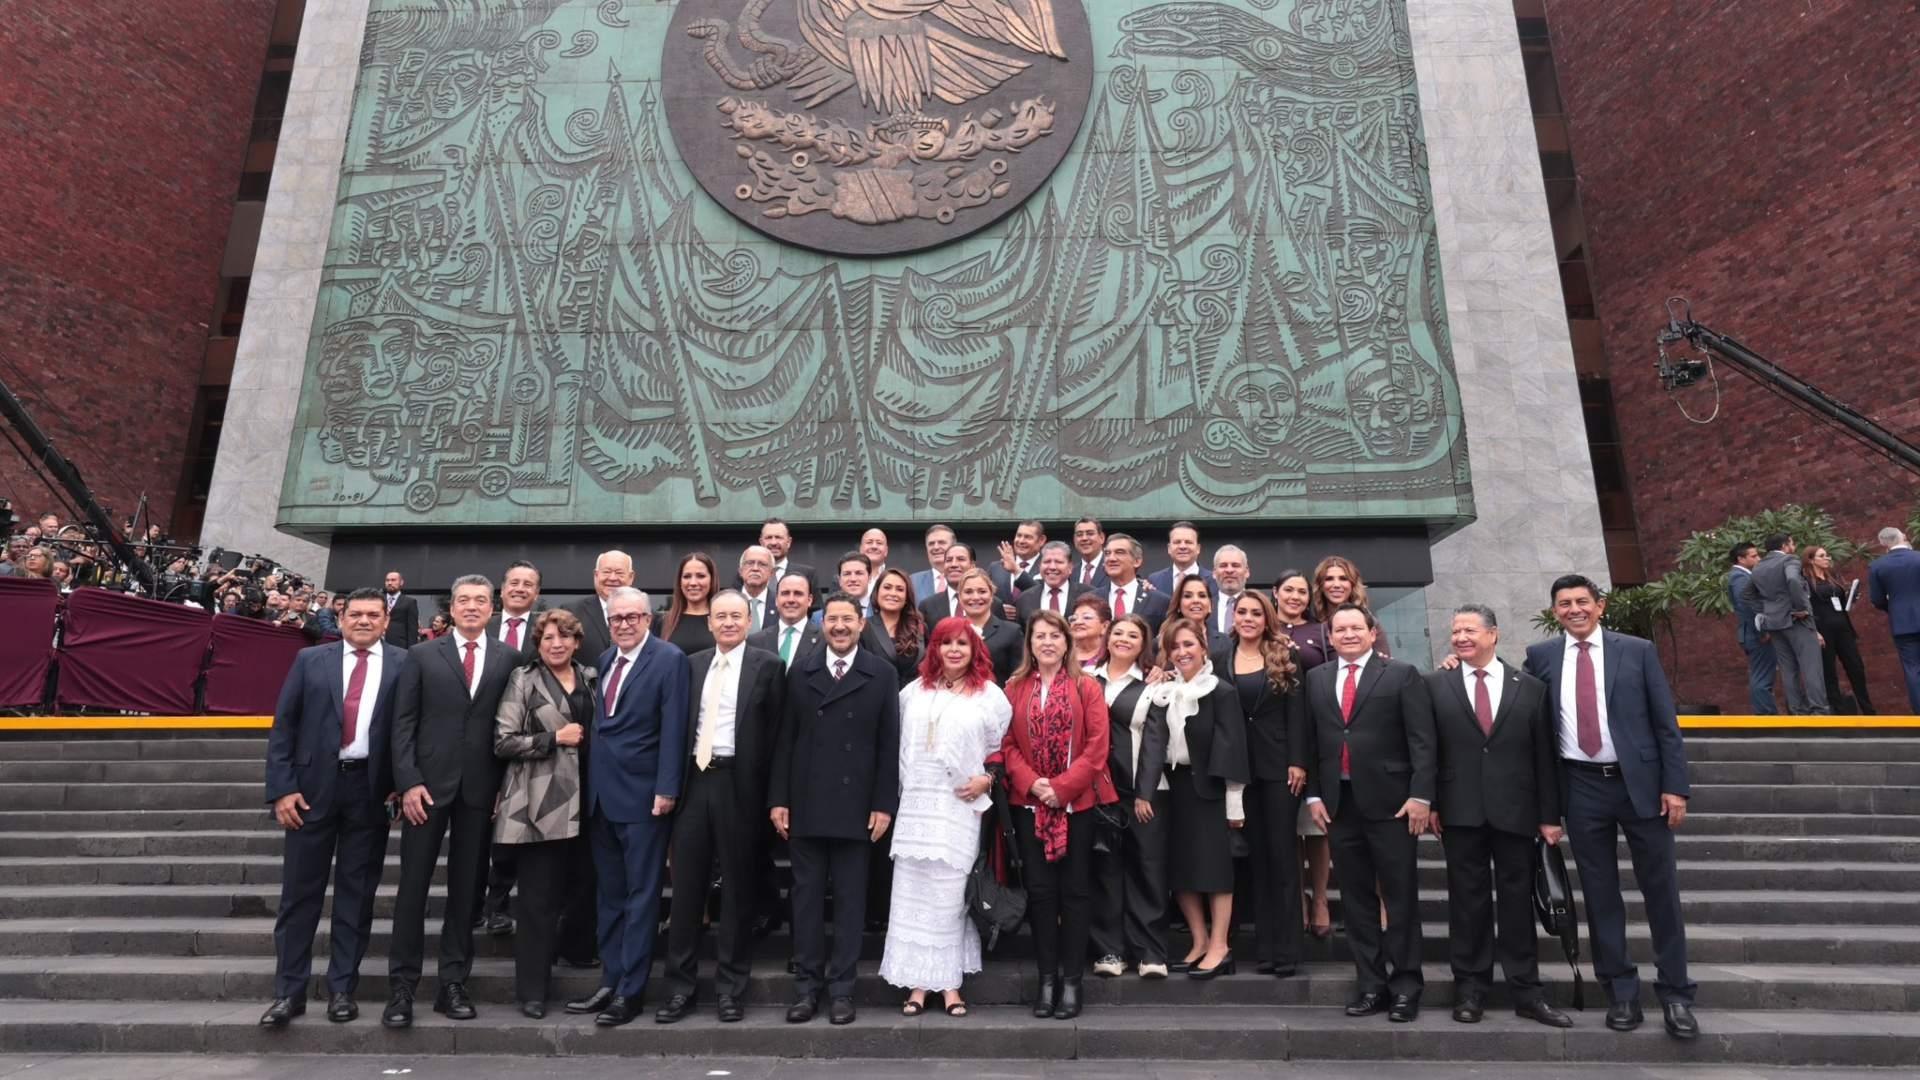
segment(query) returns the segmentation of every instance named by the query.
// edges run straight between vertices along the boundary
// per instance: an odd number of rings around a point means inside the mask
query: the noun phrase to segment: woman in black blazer
[[[1864,667],[1858,648],[1856,631],[1845,608],[1846,585],[1834,575],[1832,556],[1824,547],[1814,546],[1804,555],[1805,575],[1810,590],[1812,618],[1822,643],[1823,674],[1829,701],[1838,701],[1840,691],[1836,668],[1836,659],[1846,672],[1860,716],[1873,714]]]
[[[963,615],[980,635],[992,660],[996,684],[1004,687],[1025,656],[1024,638],[1019,626],[997,616],[992,579],[987,572],[976,567],[965,574],[956,587]]]
[[[1168,881],[1193,937],[1192,944],[1179,968],[1193,978],[1204,979],[1235,971],[1230,943],[1234,884],[1233,831],[1245,826],[1244,791],[1249,775],[1244,714],[1233,682],[1217,677],[1204,647],[1205,627],[1189,619],[1176,616],[1163,625],[1158,645],[1172,677],[1152,687],[1150,700],[1166,709],[1168,748],[1165,778],[1169,794]]]
[[[1214,670],[1223,682],[1231,682],[1245,711],[1250,780],[1246,793],[1247,833],[1253,856],[1257,971],[1285,978],[1297,973],[1302,951],[1302,898],[1295,828],[1311,755],[1311,726],[1297,649],[1280,624],[1275,606],[1266,595],[1249,590],[1236,601],[1233,613],[1233,637],[1213,655]]]
[[[1210,656],[1228,641],[1228,636],[1218,631],[1213,592],[1206,580],[1195,575],[1181,579],[1172,601],[1172,616],[1185,617],[1201,625],[1207,635],[1204,644]]]
[[[905,571],[890,567],[873,586],[873,611],[868,621],[877,648],[894,663],[902,688],[917,677],[930,631],[917,607],[910,580]]]
[[[1145,678],[1154,663],[1151,625],[1138,615],[1129,614],[1113,622],[1106,635],[1106,663],[1094,672],[1109,704],[1109,771],[1126,825],[1108,838],[1109,851],[1095,850],[1092,938],[1099,955],[1093,973],[1105,977],[1120,976],[1131,961],[1142,978],[1167,978],[1168,968],[1165,935],[1167,896],[1166,871],[1169,792],[1160,790],[1168,741],[1164,709],[1151,703]]]

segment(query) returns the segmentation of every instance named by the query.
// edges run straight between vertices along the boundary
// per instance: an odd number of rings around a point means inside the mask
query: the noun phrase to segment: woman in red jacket
[[[1058,614],[1043,610],[1034,614],[1026,630],[1026,657],[1005,686],[1014,713],[999,754],[1008,777],[1022,857],[1039,978],[1033,1016],[1070,1019],[1080,1014],[1089,925],[1094,806],[1118,801],[1107,770],[1110,735],[1108,712],[1101,684],[1066,662],[1070,646],[1067,624]]]

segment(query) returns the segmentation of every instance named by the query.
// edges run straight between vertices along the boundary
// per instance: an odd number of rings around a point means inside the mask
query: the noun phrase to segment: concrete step
[[[1920,737],[1744,737],[1688,736],[1685,741],[1689,763],[1740,761],[1794,762],[1920,762]]]
[[[709,1011],[668,1027],[645,1020],[619,1029],[596,1029],[591,1019],[557,1013],[535,1022],[508,1008],[486,1008],[477,1022],[446,1021],[421,1003],[413,1029],[389,1032],[368,1014],[379,1007],[369,990],[358,1023],[330,1025],[315,1010],[286,1029],[264,1030],[256,1024],[264,1002],[237,1003],[16,1001],[0,1014],[0,1051],[22,1053],[380,1054],[383,1063],[422,1055],[473,1054],[545,1057],[586,1055],[872,1059],[1085,1059],[1130,1063],[1148,1060],[1236,1061],[1417,1059],[1467,1061],[1629,1062],[1920,1067],[1920,1015],[1757,1010],[1702,1013],[1703,1038],[1686,1044],[1667,1038],[1655,1017],[1633,1034],[1610,1032],[1591,1009],[1566,1032],[1493,1012],[1479,1025],[1455,1025],[1441,1009],[1429,1009],[1413,1024],[1390,1025],[1381,1017],[1350,1019],[1331,1006],[1172,1006],[1162,1009],[1094,1008],[1072,1022],[1033,1019],[1024,1008],[983,1006],[961,1021],[936,1011],[910,1020],[891,1008],[865,1010],[851,1026],[784,1023],[784,1000],[752,1004],[744,1022],[722,1027]]]
[[[1751,837],[1805,836],[1848,837],[1920,837],[1920,815],[1885,815],[1868,812],[1731,812],[1724,808],[1702,806],[1698,812],[1690,811],[1682,830],[1688,834]],[[0,825],[5,825],[4,815],[0,815]]]
[[[0,739],[0,761],[242,760],[263,762],[268,742],[263,734],[247,731],[230,736],[128,739],[79,737],[67,739]]]
[[[260,811],[266,806],[261,783],[209,783],[183,782],[129,784],[107,783],[15,783],[0,785],[0,810],[60,810],[83,811],[122,810],[206,810],[251,808]]]
[[[271,957],[0,957],[0,999],[206,1001],[266,1001],[274,995]],[[1920,1011],[1920,967],[1846,967],[1830,965],[1700,965],[1689,969],[1700,986],[1699,999],[1715,1009],[1777,1009],[1846,1003],[1848,1011]],[[1132,974],[1114,978],[1085,977],[1089,1006],[1278,1005],[1340,1006],[1354,994],[1354,972],[1350,963],[1329,961],[1304,965],[1296,976],[1284,979],[1255,974],[1248,963],[1237,974],[1204,981],[1181,978],[1146,980]],[[1030,960],[992,960],[966,981],[966,999],[984,1006],[1031,1004],[1036,973]],[[486,957],[475,962],[466,985],[478,1002],[506,1005],[515,1001],[513,960]],[[779,1002],[792,992],[792,979],[777,962],[757,966],[746,999]],[[556,968],[550,994],[558,1000],[589,995],[601,982],[598,971]],[[905,995],[879,978],[869,964],[854,995],[862,1007],[895,1006]],[[1425,1005],[1449,1007],[1455,998],[1449,966],[1440,962],[1426,967]],[[1565,968],[1542,970],[1554,1001],[1570,1007],[1572,989]],[[362,983],[371,997],[384,993],[384,958],[375,956],[362,965]],[[699,999],[714,1001],[711,956],[703,958]],[[326,957],[318,955],[310,993],[324,1000]],[[1512,1003],[1503,985],[1496,987],[1490,1003],[1503,1009]],[[430,972],[421,982],[420,995],[430,1000],[438,986]],[[1644,987],[1644,1005],[1658,1008],[1651,982]]]
[[[1889,816],[1920,816],[1920,789],[1907,786],[1801,786],[1766,784],[1724,784],[1696,789],[1689,807],[1704,813],[1838,813]],[[4,798],[5,789],[0,787],[0,798]]]
[[[73,760],[17,761],[0,760],[0,785],[22,783],[143,783],[204,782],[242,782],[264,786],[265,766],[263,760],[217,760],[165,760],[77,761]]]
[[[1808,762],[1788,761],[1708,761],[1690,763],[1689,777],[1696,789],[1728,784],[1742,785],[1769,784],[1805,786],[1828,785],[1853,786],[1920,786],[1920,762]]]
[[[236,916],[174,916],[170,915],[56,916],[0,920],[0,956],[55,957],[74,955],[270,957],[274,954],[272,913]],[[1909,925],[1727,924],[1688,925],[1689,958],[1696,964],[1920,965],[1920,927]],[[1325,940],[1306,938],[1304,958],[1312,962],[1348,959],[1343,932]],[[1431,964],[1448,960],[1448,928],[1444,922],[1427,922],[1423,928],[1425,959]],[[783,964],[791,953],[790,938],[783,930],[755,944],[761,962]],[[512,955],[512,937],[475,934],[476,956],[505,957]],[[1650,940],[1644,923],[1629,922],[1627,940],[1638,963],[1651,963]],[[392,926],[383,916],[373,922],[369,955],[384,956]],[[1544,969],[1565,961],[1557,940],[1541,937],[1538,943]],[[994,958],[1026,956],[1031,950],[1025,932],[1000,947]],[[885,936],[870,932],[863,940],[863,956],[877,963]],[[436,915],[427,922],[427,956],[433,956],[440,924]],[[1251,930],[1243,928],[1234,936],[1241,949],[1252,949]],[[323,919],[315,954],[325,957],[328,926]],[[1188,939],[1182,931],[1170,934],[1170,948],[1185,949]],[[1591,958],[1583,933],[1582,962]]]
[[[17,885],[78,885],[155,886],[243,884],[278,885],[283,881],[283,864],[279,855],[103,856],[84,854],[41,856],[0,856],[0,880]],[[1682,892],[1738,890],[1855,890],[1873,892],[1920,890],[1920,865],[1877,862],[1708,861],[1696,863],[1683,860],[1679,865]],[[1446,867],[1437,845],[1424,845],[1419,879],[1422,890],[1437,896],[1447,889]],[[390,842],[384,880],[397,883],[400,866],[396,844]],[[1625,887],[1635,887],[1631,864],[1622,855],[1621,872]],[[444,882],[444,856],[434,877]]]

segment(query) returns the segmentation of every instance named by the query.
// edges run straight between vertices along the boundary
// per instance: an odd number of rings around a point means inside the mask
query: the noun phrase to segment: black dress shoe
[[[1388,1007],[1387,996],[1382,992],[1369,991],[1360,993],[1348,1003],[1345,1009],[1346,1015],[1353,1017],[1363,1017],[1386,1011]]]
[[[718,1005],[719,1020],[724,1023],[733,1023],[743,1021],[745,1015],[744,1008],[736,998],[724,995],[719,998]]]
[[[492,936],[508,936],[514,933],[515,929],[514,920],[503,912],[486,917],[485,928],[487,933]]]
[[[1299,970],[1297,964],[1283,963],[1275,963],[1270,974],[1277,978],[1290,978],[1296,976]]]
[[[830,1001],[829,1014],[830,1023],[834,1025],[844,1025],[852,1023],[856,1017],[856,1011],[853,999],[849,997],[835,997]]]
[[[791,1005],[786,1014],[786,1022],[791,1023],[808,1023],[815,1017],[819,1006],[819,999],[817,995],[809,994],[802,996]]]
[[[544,1001],[527,1000],[520,1003],[520,1011],[528,1018],[537,1020],[544,1019],[546,1012],[546,1005]]]
[[[1515,1004],[1515,1015],[1522,1018],[1532,1019],[1541,1024],[1557,1028],[1570,1028],[1574,1026],[1574,1020],[1570,1017],[1542,999]]]
[[[1664,1022],[1667,1033],[1675,1039],[1690,1040],[1697,1038],[1699,1034],[1699,1027],[1690,1004],[1682,1002],[1671,1002],[1663,1004]]]
[[[306,1010],[306,1002],[304,994],[300,996],[275,998],[260,1019],[260,1025],[267,1027],[284,1027],[294,1018],[304,1014]]]
[[[613,988],[602,986],[588,997],[567,1002],[564,1007],[567,1013],[576,1014],[598,1013],[607,1007],[615,997]]]
[[[338,1023],[352,1022],[359,1014],[357,1004],[351,994],[340,992],[330,993],[327,1015],[330,1021]]]
[[[1277,965],[1271,960],[1264,960],[1257,963],[1255,968],[1256,974],[1265,975],[1270,975],[1274,974]]]
[[[615,1027],[627,1025],[638,1016],[642,1004],[639,1000],[616,995],[595,1018],[595,1024],[600,1027]]]
[[[477,1011],[462,982],[447,982],[440,987],[434,1002],[434,1010],[456,1020],[469,1020],[477,1017]]]
[[[1191,966],[1187,973],[1189,978],[1199,980],[1205,980],[1214,978],[1220,975],[1233,975],[1236,970],[1236,963],[1230,950],[1220,963],[1210,968],[1201,967],[1197,963]]]
[[[1613,1002],[1609,1007],[1606,1016],[1606,1026],[1610,1029],[1623,1032],[1635,1030],[1643,1021],[1643,1013],[1638,1001]]]
[[[392,989],[389,1002],[382,1016],[382,1025],[391,1028],[407,1028],[411,1026],[413,1018],[414,992],[411,987],[400,986]]]
[[[695,1002],[691,995],[675,993],[656,1012],[655,1017],[656,1023],[667,1024],[676,1023],[692,1013]]]
[[[1398,1023],[1410,1023],[1418,1017],[1420,1009],[1420,998],[1418,994],[1397,994],[1392,997],[1388,1020]]]
[[[1483,1019],[1485,1006],[1484,999],[1480,994],[1470,992],[1461,995],[1454,1004],[1451,1014],[1453,1020],[1462,1023],[1478,1023]]]
[[[1082,1012],[1082,993],[1083,981],[1081,976],[1065,978],[1061,983],[1058,1003],[1052,1011],[1052,1018],[1060,1020],[1074,1019]]]
[[[594,969],[600,967],[601,961],[596,957],[590,957],[583,959],[575,959],[562,956],[557,961],[561,966],[574,969]]]
[[[1052,1017],[1057,1006],[1059,994],[1057,977],[1052,976],[1043,976],[1039,979],[1031,1014],[1036,1018],[1044,1019]]]

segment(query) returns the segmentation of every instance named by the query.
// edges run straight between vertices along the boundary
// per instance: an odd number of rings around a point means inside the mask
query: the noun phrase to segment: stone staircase
[[[393,1033],[378,1026],[398,843],[391,847],[355,1024],[330,1025],[317,1009],[284,1031],[263,1031],[255,1023],[270,994],[280,841],[261,800],[263,739],[217,738],[0,742],[0,1052],[715,1055],[848,1058],[1373,1059],[1552,1062],[1669,1062],[1920,1067],[1920,738],[1692,738],[1696,799],[1679,841],[1682,885],[1704,1036],[1690,1045],[1667,1039],[1654,1011],[1642,1031],[1624,1036],[1605,1030],[1589,967],[1588,1009],[1566,1033],[1522,1022],[1496,1009],[1477,1027],[1450,1021],[1443,872],[1438,842],[1422,845],[1422,911],[1427,924],[1427,1011],[1411,1026],[1341,1016],[1352,978],[1341,938],[1310,943],[1310,964],[1293,980],[1241,974],[1208,982],[1088,979],[1089,1010],[1074,1023],[1032,1020],[1021,1004],[1032,987],[1024,937],[1011,942],[968,986],[972,1017],[899,1017],[899,993],[870,974],[861,981],[861,1020],[847,1027],[785,1025],[787,940],[780,934],[761,943],[747,1022],[722,1027],[709,1010],[670,1028],[643,1020],[611,1032],[558,1012],[533,1023],[511,1008],[511,940],[481,937],[471,985],[482,1017],[460,1025],[423,1010],[414,1030]],[[1571,988],[1557,942],[1542,940],[1542,971],[1564,1004]],[[557,970],[556,998],[590,992],[598,973]],[[1643,923],[1630,929],[1643,964],[1650,953]],[[869,974],[882,942],[868,935]]]

